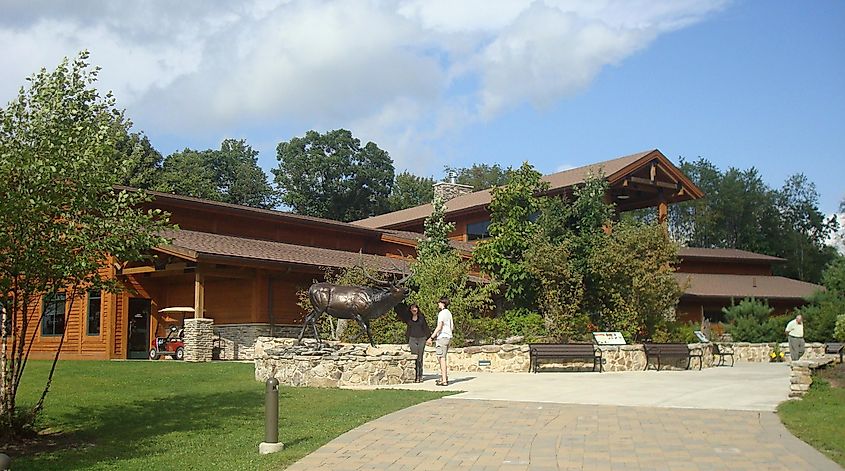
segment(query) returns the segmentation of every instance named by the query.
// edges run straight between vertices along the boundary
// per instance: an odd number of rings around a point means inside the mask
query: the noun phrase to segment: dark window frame
[[[86,336],[95,336],[97,337],[101,335],[102,321],[102,291],[98,290],[90,290],[88,293],[88,299],[86,315]],[[96,300],[96,332],[92,332],[91,328],[92,324],[92,301]]]
[[[63,335],[67,327],[67,306],[66,304],[67,300],[66,293],[62,292],[58,292],[51,295],[44,295],[42,298],[42,312],[41,337],[58,337]],[[61,330],[57,329],[57,324],[54,319],[60,315],[61,317]],[[53,318],[52,329],[48,330],[48,326]],[[56,307],[61,306],[60,312]]]
[[[467,240],[470,241],[483,239],[489,237],[489,227],[491,222],[488,218],[487,220],[478,221],[473,223],[466,224],[466,230]],[[471,232],[472,227],[479,228],[484,227],[483,232]]]

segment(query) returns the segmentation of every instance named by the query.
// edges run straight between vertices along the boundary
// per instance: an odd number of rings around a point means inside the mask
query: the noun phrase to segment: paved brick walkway
[[[343,470],[616,470],[837,470],[841,468],[787,432],[774,413],[766,412],[579,405],[505,401],[459,400],[445,398],[412,407],[375,420],[344,434],[288,468],[292,471]]]

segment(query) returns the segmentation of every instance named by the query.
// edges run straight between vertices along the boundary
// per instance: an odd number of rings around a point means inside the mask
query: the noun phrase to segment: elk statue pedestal
[[[255,346],[255,379],[263,382],[273,376],[282,384],[290,386],[327,387],[358,386],[379,386],[400,384],[413,382],[415,377],[415,362],[416,356],[411,354],[407,346],[400,348],[392,345],[385,348],[363,344],[346,344],[324,340],[320,346],[316,340],[305,339],[298,346],[295,339],[264,337],[258,337]]]

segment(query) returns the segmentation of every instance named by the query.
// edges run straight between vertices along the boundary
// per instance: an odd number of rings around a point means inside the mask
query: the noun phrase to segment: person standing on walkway
[[[397,314],[399,314],[400,319],[407,324],[406,336],[408,340],[410,350],[412,354],[416,355],[415,366],[416,375],[415,380],[416,383],[422,382],[423,376],[423,357],[427,340],[431,334],[431,330],[428,325],[425,316],[421,313],[418,304],[411,304],[406,312],[404,309],[396,309]]]
[[[439,300],[438,305],[439,311],[438,316],[437,327],[429,339],[429,341],[435,341],[436,353],[440,367],[441,379],[435,383],[440,386],[448,386],[447,355],[449,345],[453,335],[453,320],[452,313],[448,310],[449,302],[448,298],[444,296]]]
[[[803,355],[805,350],[804,331],[803,320],[802,315],[799,314],[791,321],[786,326],[785,332],[788,336],[788,340],[790,356],[792,361],[798,361]]]

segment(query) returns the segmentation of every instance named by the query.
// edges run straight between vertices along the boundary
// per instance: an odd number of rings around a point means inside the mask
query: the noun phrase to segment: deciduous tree
[[[508,185],[492,189],[492,200],[489,207],[491,216],[489,230],[490,238],[480,241],[474,253],[474,260],[484,271],[492,275],[503,284],[504,293],[507,300],[517,307],[532,307],[536,286],[536,281],[523,262],[525,254],[538,228],[534,222],[542,205],[538,193],[548,188],[548,184],[540,179],[541,175],[526,161],[518,170],[512,171]]]
[[[222,142],[219,150],[210,149],[202,151],[187,149],[170,155],[164,161],[160,181],[158,188],[164,191],[190,196],[267,209],[277,205],[277,194],[268,181],[267,176],[257,163],[257,152],[243,140],[227,139]]]
[[[143,193],[116,192],[113,187],[132,162],[116,148],[130,125],[110,94],[102,95],[94,88],[98,71],[89,67],[87,51],[72,61],[64,60],[56,70],[49,72],[43,69],[29,79],[29,83],[0,113],[0,192],[3,202],[0,206],[0,301],[6,308],[7,315],[17,316],[10,334],[3,337],[0,366],[0,434],[14,434],[31,425],[43,407],[67,330],[59,329],[54,360],[42,394],[31,410],[21,413],[16,398],[26,367],[32,341],[46,316],[41,305],[42,296],[63,293],[68,304],[64,312],[53,313],[63,321],[52,325],[67,325],[67,317],[89,290],[119,291],[119,283],[108,276],[109,260],[133,261],[143,258],[150,248],[165,242],[157,235],[164,224],[161,213],[137,210],[144,197]]]
[[[388,199],[390,211],[396,211],[425,204],[432,202],[434,195],[433,188],[434,182],[433,178],[427,177],[420,177],[406,171],[396,175],[391,194]]]
[[[394,173],[393,163],[388,153],[371,141],[364,145],[347,130],[340,129],[321,134],[315,131],[308,131],[304,137],[295,137],[289,141],[280,143],[277,148],[278,167],[273,170],[276,182],[282,193],[282,202],[291,207],[297,213],[343,221],[353,221],[389,211],[389,196],[393,187]]]

